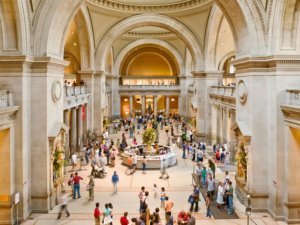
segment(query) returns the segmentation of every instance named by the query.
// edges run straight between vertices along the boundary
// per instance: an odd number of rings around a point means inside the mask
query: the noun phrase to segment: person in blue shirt
[[[114,173],[112,177],[112,181],[114,189],[114,192],[112,193],[117,194],[118,190],[118,189],[117,185],[119,181],[119,177],[116,171],[114,171]]]

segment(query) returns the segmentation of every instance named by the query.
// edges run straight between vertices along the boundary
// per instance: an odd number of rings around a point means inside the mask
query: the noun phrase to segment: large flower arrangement
[[[156,133],[155,129],[151,128],[148,128],[143,134],[143,143],[149,146],[156,141]]]
[[[57,145],[53,154],[53,168],[54,176],[54,180],[56,180],[62,176],[62,169],[65,163],[64,151],[58,146]]]

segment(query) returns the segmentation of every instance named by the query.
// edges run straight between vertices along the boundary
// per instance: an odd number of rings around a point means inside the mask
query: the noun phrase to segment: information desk
[[[167,152],[166,153],[161,155],[149,154],[151,155],[146,155],[146,169],[160,169],[161,167],[162,160],[164,160],[163,163],[168,167],[176,165],[177,161],[176,156],[176,154],[173,148],[170,148],[170,146],[165,146],[159,145],[159,149],[163,149]],[[137,160],[137,164],[136,168],[141,169],[142,167],[143,155],[138,155],[139,152],[138,149],[141,146],[133,146],[131,147],[127,147],[122,155],[122,160],[123,164],[128,166],[128,159],[131,155],[132,156],[132,160],[134,163],[134,158],[136,154]]]

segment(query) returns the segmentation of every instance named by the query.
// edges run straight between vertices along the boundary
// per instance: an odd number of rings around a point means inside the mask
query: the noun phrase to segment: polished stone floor
[[[155,198],[153,190],[153,184],[157,184],[158,187],[165,187],[167,194],[174,203],[173,215],[176,218],[179,211],[183,209],[188,210],[189,208],[188,197],[192,191],[192,181],[191,174],[194,170],[195,164],[187,159],[183,160],[181,157],[181,149],[176,149],[177,153],[178,165],[167,169],[171,177],[167,180],[158,179],[160,174],[158,170],[150,170],[143,174],[140,170],[132,175],[126,175],[125,172],[127,168],[121,164],[121,158],[116,159],[116,166],[112,168],[107,167],[107,176],[103,179],[95,179],[96,184],[95,191],[95,202],[88,201],[88,193],[85,189],[89,179],[88,177],[91,170],[89,165],[86,170],[79,171],[79,175],[83,177],[84,179],[81,185],[81,191],[82,197],[76,200],[70,199],[68,207],[71,215],[68,219],[64,214],[60,220],[56,220],[59,207],[55,207],[49,214],[32,214],[29,220],[27,220],[23,225],[62,225],[66,224],[71,225],[90,225],[94,224],[93,217],[93,210],[96,202],[100,202],[100,207],[102,211],[105,203],[111,202],[114,206],[113,213],[114,224],[120,224],[119,220],[123,212],[127,211],[130,218],[137,216],[138,212],[139,201],[137,196],[141,186],[145,186],[150,193],[149,206],[151,210],[160,205],[159,197]],[[225,220],[205,219],[205,207],[203,199],[201,197],[200,207],[200,211],[193,214],[197,220],[197,224],[208,225],[235,225],[239,224],[242,225],[247,224],[245,213],[245,208],[235,199],[234,201],[235,209],[240,219]],[[261,225],[265,224],[269,225],[286,224],[281,222],[276,222],[266,213],[253,213],[251,217],[255,223],[250,221],[250,224],[254,224]],[[116,170],[120,178],[119,187],[119,191],[117,195],[112,195],[113,187],[111,181],[112,172]],[[167,136],[164,131],[160,131],[160,144],[165,144],[167,141]],[[218,168],[217,170],[216,179],[224,180],[223,172]],[[115,141],[121,137],[121,131],[117,134],[110,135]],[[230,176],[234,181],[234,172],[230,172]],[[137,135],[138,142],[141,140],[141,135]],[[162,211],[161,218],[164,218]],[[68,177],[70,173],[68,172],[66,176]]]

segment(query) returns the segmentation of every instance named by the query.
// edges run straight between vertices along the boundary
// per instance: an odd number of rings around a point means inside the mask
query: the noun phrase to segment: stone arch
[[[249,0],[214,0],[226,18],[232,30],[233,36],[235,41],[237,56],[240,57],[254,55],[266,55],[266,39],[267,29],[265,21],[266,21],[266,14],[261,5],[257,1]]]
[[[272,34],[273,47],[276,53],[293,54],[299,54],[300,50],[300,42],[298,37],[300,30],[300,22],[299,24],[300,16],[300,2],[292,0],[285,0],[281,1],[277,1],[274,5],[272,9],[273,15],[271,19],[274,19],[273,27],[271,27],[273,33]],[[281,32],[277,32],[279,27]]]
[[[207,70],[213,69],[217,70],[216,53],[217,48],[216,48],[219,30],[223,19],[224,19],[223,13],[222,12],[217,5],[213,5],[210,14],[207,26],[205,38],[205,51],[204,49],[205,55],[205,66]]]
[[[218,66],[218,70],[221,71],[223,70],[224,65],[228,58],[229,59],[231,57],[235,56],[235,52],[230,52],[226,54],[222,57],[221,62],[220,60],[217,64]]]
[[[120,68],[122,61],[128,52],[133,49],[139,46],[146,44],[150,44],[160,46],[168,50],[175,58],[179,66],[179,73],[180,75],[184,75],[185,74],[184,70],[184,65],[183,60],[181,56],[178,52],[175,47],[172,46],[172,45],[165,41],[157,39],[149,39],[143,38],[145,39],[139,39],[127,45],[119,54],[116,59],[113,72],[114,75],[119,75]]]
[[[14,0],[10,1],[0,1],[0,39],[1,37],[0,46],[0,55],[26,55],[29,51],[30,30],[29,15],[27,14],[27,10],[26,1],[21,1]]]
[[[97,69],[104,71],[105,69],[105,60],[109,50],[115,40],[124,33],[134,28],[148,25],[162,27],[169,30],[173,32],[181,38],[185,43],[189,49],[191,53],[194,63],[194,70],[203,70],[203,55],[202,48],[200,44],[194,34],[184,25],[176,20],[166,16],[157,14],[142,14],[138,15],[132,16],[121,21],[107,31],[105,35],[100,42],[97,47],[95,55],[95,61]]]
[[[33,23],[33,32],[34,36],[32,41],[33,51],[34,56],[53,56],[58,58],[62,58],[63,54],[64,38],[68,25],[73,18],[80,6],[81,2],[80,0],[70,1],[52,1],[42,0],[36,13]]]
[[[81,70],[85,70],[93,68],[94,62],[94,44],[92,26],[89,19],[88,11],[87,11],[86,7],[82,6],[81,7],[76,14],[74,18],[77,27],[80,45],[81,61]]]

